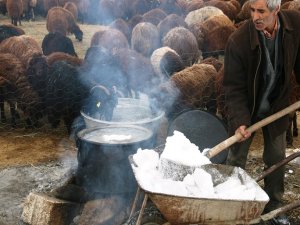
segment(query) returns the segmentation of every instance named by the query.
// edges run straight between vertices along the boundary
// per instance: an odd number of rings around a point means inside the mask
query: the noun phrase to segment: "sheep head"
[[[113,111],[116,106],[118,102],[117,93],[116,87],[114,86],[110,89],[107,88],[101,85],[97,85],[90,89],[90,94],[88,98],[86,105],[85,103],[85,108],[88,112],[88,114],[92,115],[98,119],[109,121],[112,121]]]

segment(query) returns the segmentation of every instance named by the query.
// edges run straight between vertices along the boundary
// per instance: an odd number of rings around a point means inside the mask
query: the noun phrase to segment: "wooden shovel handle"
[[[280,111],[254,124],[245,130],[251,133],[252,133],[266,125],[267,125],[276,120],[300,108],[300,101],[297,102]],[[229,147],[237,142],[242,139],[242,135],[240,133],[236,133],[236,134],[225,140],[209,150],[206,154],[207,158],[211,158],[218,154]]]

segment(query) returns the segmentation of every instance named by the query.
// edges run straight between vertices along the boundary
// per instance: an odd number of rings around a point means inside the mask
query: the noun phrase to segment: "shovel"
[[[278,112],[252,125],[245,130],[251,133],[255,132],[256,131],[264,126],[269,124],[274,121],[300,108],[300,101],[297,102]],[[242,139],[242,135],[240,133],[236,133],[236,134],[223,141],[214,147],[210,149],[207,151],[203,151],[203,153],[206,157],[211,158],[215,156],[221,152],[229,147]]]

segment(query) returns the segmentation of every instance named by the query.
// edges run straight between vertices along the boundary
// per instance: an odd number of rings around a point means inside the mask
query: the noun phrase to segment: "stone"
[[[55,198],[42,193],[37,193],[31,192],[27,197],[24,204],[23,211],[21,217],[24,222],[33,225],[69,225],[72,221],[73,217],[77,214],[80,208],[80,204],[76,203]]]
[[[113,196],[101,199],[97,199],[89,201],[85,204],[80,217],[78,225],[118,225],[124,223],[128,219],[131,206],[131,201],[126,198],[118,196]]]

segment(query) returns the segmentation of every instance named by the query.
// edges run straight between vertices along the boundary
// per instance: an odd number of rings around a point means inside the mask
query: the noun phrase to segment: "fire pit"
[[[156,133],[158,127],[161,120],[165,114],[162,110],[158,110],[154,112],[150,109],[149,102],[147,99],[120,98],[119,98],[118,103],[113,113],[112,119],[111,121],[107,121],[97,118],[97,115],[89,115],[87,111],[82,110],[81,113],[84,119],[87,128],[98,127],[103,127],[111,125],[117,126],[124,125],[134,125],[144,127]]]

